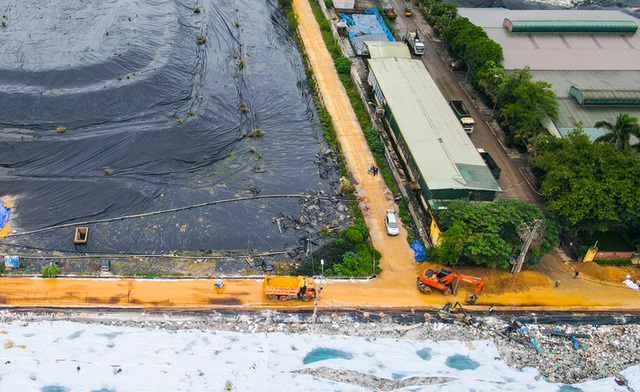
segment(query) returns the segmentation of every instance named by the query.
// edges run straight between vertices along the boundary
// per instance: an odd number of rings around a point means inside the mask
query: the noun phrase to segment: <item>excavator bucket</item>
[[[474,294],[467,297],[465,301],[468,304],[475,304],[478,298],[478,296]]]

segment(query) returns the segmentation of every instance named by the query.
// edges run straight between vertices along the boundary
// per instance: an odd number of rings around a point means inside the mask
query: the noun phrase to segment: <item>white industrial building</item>
[[[414,180],[419,186],[423,201],[433,207],[437,207],[448,200],[461,199],[484,201],[493,201],[501,189],[478,152],[421,61],[403,58],[390,57],[370,59],[368,80],[373,89],[379,108],[384,108],[384,115],[395,139],[399,153],[404,160]]]
[[[459,8],[458,13],[486,31],[489,37],[502,47],[504,55],[503,67],[508,71],[530,67],[533,79],[549,82],[557,96],[559,104],[558,118],[544,124],[552,135],[563,136],[580,123],[592,140],[604,134],[604,130],[594,128],[594,124],[599,121],[615,122],[617,116],[622,113],[640,117],[640,35],[637,31],[639,20],[622,12],[599,10],[509,10],[501,8]]]

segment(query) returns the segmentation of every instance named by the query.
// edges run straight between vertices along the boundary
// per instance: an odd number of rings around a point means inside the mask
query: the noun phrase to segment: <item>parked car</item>
[[[274,270],[274,261],[269,259],[259,259],[254,263],[257,268],[262,268],[266,273],[271,272]]]
[[[386,230],[388,235],[395,236],[399,234],[399,227],[398,222],[396,218],[396,214],[394,210],[391,209],[386,211],[386,215],[384,219],[385,227],[386,225]]]

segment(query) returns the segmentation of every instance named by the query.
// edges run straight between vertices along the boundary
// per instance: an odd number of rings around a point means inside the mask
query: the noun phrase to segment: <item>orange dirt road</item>
[[[462,286],[456,297],[445,296],[436,291],[430,295],[422,295],[416,287],[416,277],[427,267],[427,263],[416,264],[406,239],[407,233],[403,227],[398,237],[387,237],[383,222],[385,209],[398,209],[381,176],[375,177],[367,173],[367,168],[374,161],[345,91],[339,79],[307,0],[294,0],[294,7],[299,17],[299,28],[323,101],[333,120],[351,176],[356,187],[361,209],[370,228],[373,245],[384,254],[381,263],[383,271],[376,279],[368,281],[324,281],[319,303],[319,310],[362,309],[438,309],[448,302],[463,301],[473,288]],[[270,302],[262,294],[262,282],[258,280],[226,280],[224,289],[215,289],[213,280],[74,279],[0,278],[0,303],[6,306],[44,306],[166,308],[214,309],[257,309],[264,308],[293,309],[313,308],[313,302]],[[598,277],[582,276],[578,279],[572,279],[574,271],[556,256],[550,256],[545,261],[548,271],[528,271],[514,276],[502,271],[481,270],[476,274],[486,279],[485,291],[474,307],[481,310],[493,304],[499,309],[576,310],[624,310],[631,311],[640,309],[640,293],[628,289],[619,282],[599,281]],[[496,289],[498,281],[519,288],[513,291]]]

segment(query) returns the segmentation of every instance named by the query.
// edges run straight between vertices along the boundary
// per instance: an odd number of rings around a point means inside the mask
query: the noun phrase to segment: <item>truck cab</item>
[[[415,31],[411,31],[403,36],[403,40],[408,44],[414,54],[418,56],[422,56],[425,51],[425,46],[423,42],[422,34],[420,34],[419,29]]]
[[[465,117],[460,119],[461,124],[463,128],[467,134],[471,134],[473,131],[475,126],[475,122],[473,118],[469,117]]]
[[[451,108],[459,120],[464,129],[467,134],[472,134],[475,124],[475,122],[472,117],[470,113],[462,100],[452,100],[449,102]]]

